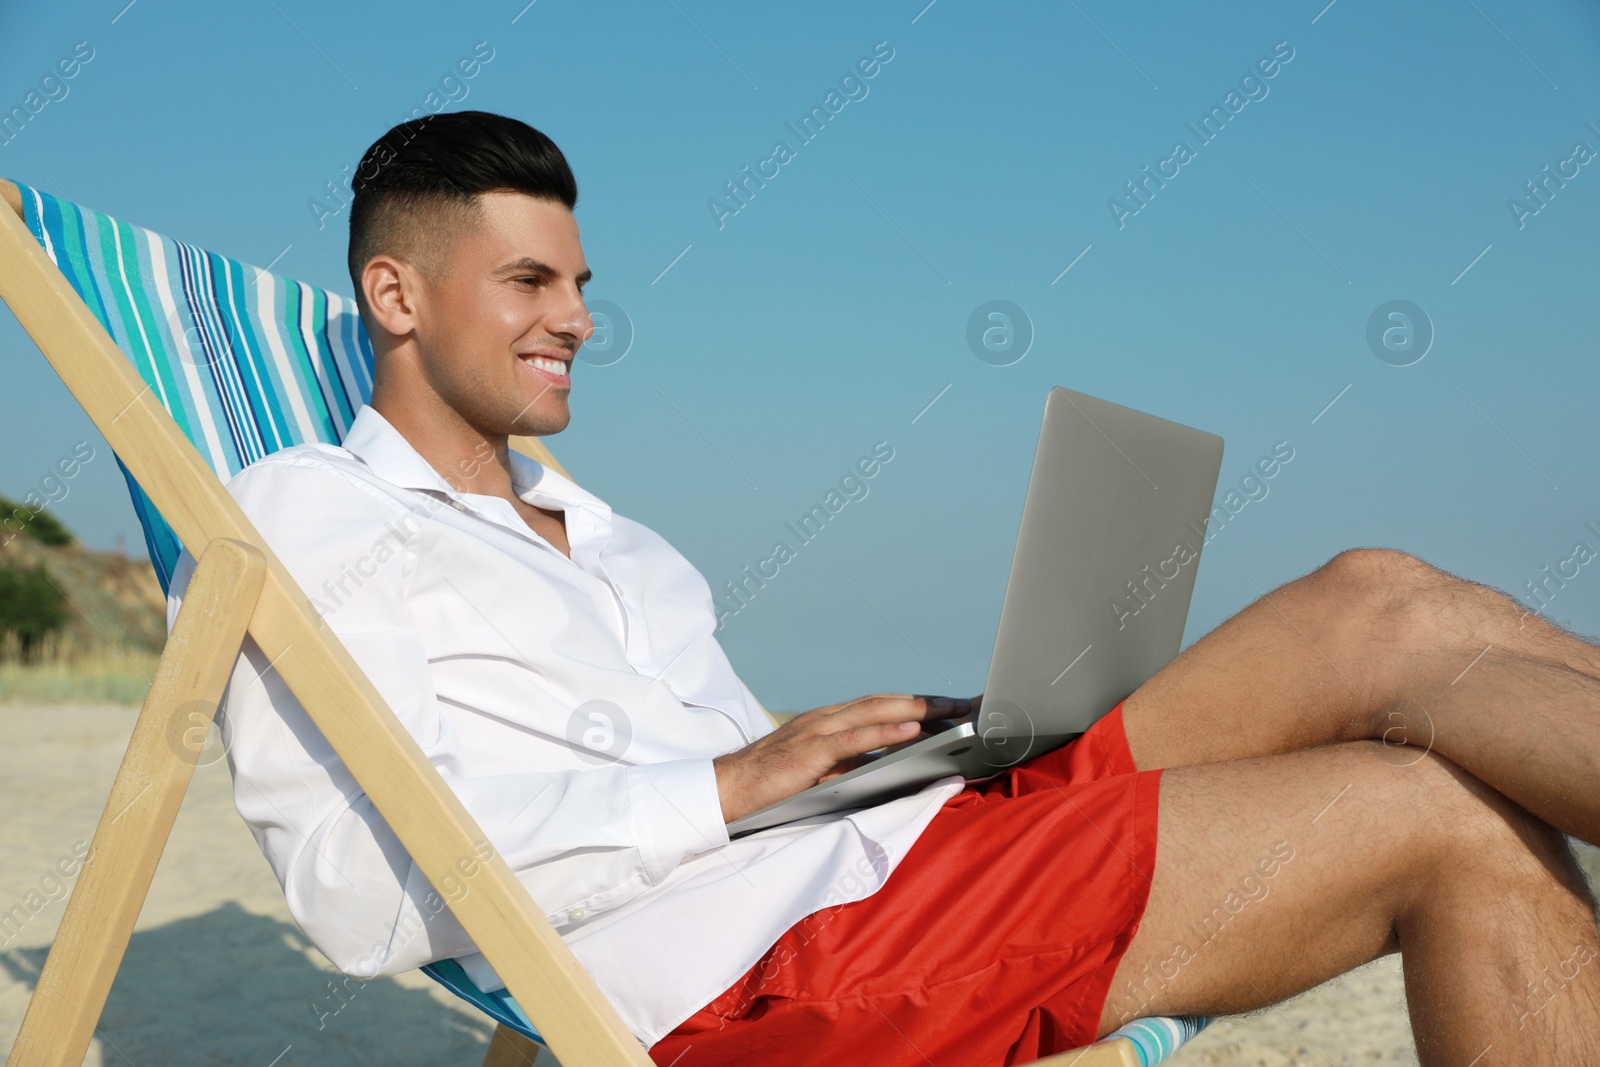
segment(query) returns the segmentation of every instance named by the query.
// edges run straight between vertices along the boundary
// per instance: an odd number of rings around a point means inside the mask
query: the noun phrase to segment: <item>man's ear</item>
[[[422,280],[420,273],[413,266],[391,256],[380,254],[368,261],[362,273],[363,292],[372,323],[390,335],[406,336],[416,328],[418,300],[421,294]]]

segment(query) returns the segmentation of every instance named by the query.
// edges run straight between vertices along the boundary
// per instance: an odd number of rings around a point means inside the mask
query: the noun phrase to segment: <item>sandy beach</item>
[[[224,760],[199,766],[86,1063],[143,1067],[215,1064],[285,1067],[299,1065],[414,1064],[432,1067],[476,1067],[481,1061],[491,1028],[483,1018],[418,973],[366,983],[344,1004],[331,994],[332,970],[293,925],[269,868],[234,809]],[[58,862],[80,855],[94,828],[137,711],[126,707],[0,706],[5,742],[0,749],[0,908],[44,901],[15,931],[0,931],[0,1048],[9,1049],[62,909]],[[1327,984],[1281,1007],[1216,1024],[1174,1059],[1176,1065],[1328,1065],[1415,1064],[1398,961],[1390,957]],[[1581,853],[1592,880],[1600,873],[1595,849]]]

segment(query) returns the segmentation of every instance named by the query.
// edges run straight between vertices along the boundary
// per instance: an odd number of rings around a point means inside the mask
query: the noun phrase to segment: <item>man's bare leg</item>
[[[1250,760],[1179,768],[1163,773],[1156,870],[1144,919],[1118,969],[1101,1021],[1102,1035],[1133,1017],[1155,1014],[1225,1014],[1266,1007],[1396,948],[1403,952],[1408,999],[1421,1062],[1428,1067],[1600,1063],[1600,945],[1591,898],[1560,834],[1439,756],[1398,767],[1382,744],[1360,742]]]
[[[1400,552],[1365,548],[1341,554],[1323,567],[1262,597],[1191,646],[1125,701],[1124,720],[1132,753],[1140,768],[1174,767],[1283,753],[1338,741],[1380,739],[1395,747],[1390,759],[1403,764],[1431,747],[1538,816],[1573,835],[1600,844],[1600,649],[1553,626],[1493,589],[1453,577]]]

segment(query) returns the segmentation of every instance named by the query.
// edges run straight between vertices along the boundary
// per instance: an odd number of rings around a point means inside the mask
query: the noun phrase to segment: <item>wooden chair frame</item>
[[[159,663],[96,831],[28,1007],[6,1067],[77,1067],[82,1064],[193,772],[198,753],[247,635],[253,638],[435,888],[448,899],[465,875],[469,890],[449,907],[566,1067],[650,1067],[653,1062],[498,853],[483,861],[485,837],[471,816],[220,482],[22,222],[21,192],[9,182],[0,183],[0,295],[183,544],[199,547],[197,569]],[[1123,1038],[1038,1062],[1055,1067],[1139,1067],[1131,1043]],[[491,1042],[484,1067],[524,1067],[536,1057],[539,1045],[501,1025]],[[561,469],[540,442],[521,439],[517,447]]]

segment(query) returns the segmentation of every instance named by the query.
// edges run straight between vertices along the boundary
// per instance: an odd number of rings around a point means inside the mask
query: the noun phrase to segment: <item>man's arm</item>
[[[660,881],[686,856],[728,841],[711,759],[682,759],[647,765],[473,776],[448,714],[436,697],[425,650],[405,613],[406,556],[418,538],[353,583],[348,575],[393,518],[394,502],[313,458],[261,463],[240,474],[228,487],[368,676],[485,832],[484,848],[501,852],[557,928],[627,902]],[[284,888],[291,913],[319,949],[344,971],[370,976],[397,972],[473,948],[467,936],[414,866],[386,823],[253,642],[247,642],[220,715],[235,785],[236,803]],[[460,885],[441,887],[449,899],[469,892],[478,856],[462,856]],[[171,608],[174,613],[193,570],[187,554],[174,577]],[[330,605],[328,585],[342,594]]]

